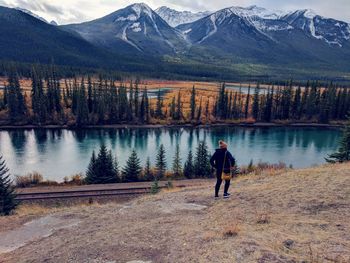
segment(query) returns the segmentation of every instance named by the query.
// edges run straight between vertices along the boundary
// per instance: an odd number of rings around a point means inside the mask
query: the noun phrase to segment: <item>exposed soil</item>
[[[59,210],[49,210],[34,218],[25,215],[0,218],[0,236],[7,235],[11,236],[11,231],[19,231],[25,227],[36,225],[44,218],[52,220],[64,220],[63,228],[56,228],[49,224],[50,235],[38,235],[31,240],[26,240],[21,247],[11,252],[0,255],[0,262],[114,262],[119,263],[180,262],[244,262],[350,262],[350,164],[343,164],[292,171],[275,174],[271,173],[236,178],[230,191],[232,195],[228,200],[213,200],[213,181],[200,186],[163,192],[157,195],[141,197],[121,204],[111,203],[100,205],[80,206]],[[23,226],[26,216],[33,222]],[[11,220],[10,227],[2,228]]]

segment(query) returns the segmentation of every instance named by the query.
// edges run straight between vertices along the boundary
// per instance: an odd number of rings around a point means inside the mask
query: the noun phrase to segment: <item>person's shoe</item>
[[[215,196],[214,198],[215,200],[219,200],[221,198],[219,196]]]
[[[225,199],[231,198],[230,197],[231,194],[229,193],[225,193],[223,196],[224,200]]]

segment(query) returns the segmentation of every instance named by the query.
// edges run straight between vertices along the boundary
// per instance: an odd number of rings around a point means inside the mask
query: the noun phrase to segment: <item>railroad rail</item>
[[[68,188],[64,188],[60,189],[59,187],[48,189],[43,188],[27,189],[19,190],[17,193],[16,200],[21,201],[31,201],[63,199],[88,198],[99,197],[106,197],[129,196],[143,195],[151,192],[151,183],[137,183],[135,184],[130,184],[130,186],[126,184],[120,184],[110,185],[102,186],[104,185],[88,186],[77,186]],[[196,186],[202,184],[204,180],[200,180],[196,181],[178,181],[174,182],[174,187],[181,187]],[[167,188],[166,182],[161,182],[158,188],[162,189]]]

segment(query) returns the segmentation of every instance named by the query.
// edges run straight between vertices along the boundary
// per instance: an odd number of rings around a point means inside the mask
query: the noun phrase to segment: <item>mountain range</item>
[[[320,16],[311,10],[298,10],[290,12],[272,11],[256,6],[244,7],[231,7],[212,12],[207,11],[196,13],[185,11],[177,11],[164,6],[154,10],[145,4],[138,3],[116,11],[104,17],[92,21],[61,26],[53,25],[29,12],[22,10],[0,7],[0,35],[2,39],[0,46],[0,59],[47,63],[50,59],[62,65],[80,65],[92,67],[103,67],[130,70],[129,66],[123,64],[134,64],[132,68],[140,70],[144,67],[162,67],[160,71],[168,71],[175,74],[183,64],[188,68],[207,68],[212,66],[213,70],[226,71],[239,74],[272,74],[276,71],[285,72],[290,75],[308,71],[342,76],[350,70],[350,25],[346,22]]]

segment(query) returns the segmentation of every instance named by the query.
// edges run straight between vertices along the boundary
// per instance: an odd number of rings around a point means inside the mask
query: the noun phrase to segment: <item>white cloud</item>
[[[212,11],[231,6],[243,6],[256,5],[272,9],[291,10],[309,8],[324,16],[344,20],[350,22],[350,0],[335,0],[331,1],[327,0],[262,0],[216,0],[214,1],[202,0],[145,0],[143,1],[154,8],[164,5],[181,10],[201,11],[208,10]],[[101,17],[133,3],[129,0],[39,0],[0,0],[0,5],[12,7],[20,7],[25,8],[50,21],[55,19],[59,24],[76,23],[91,20]]]

